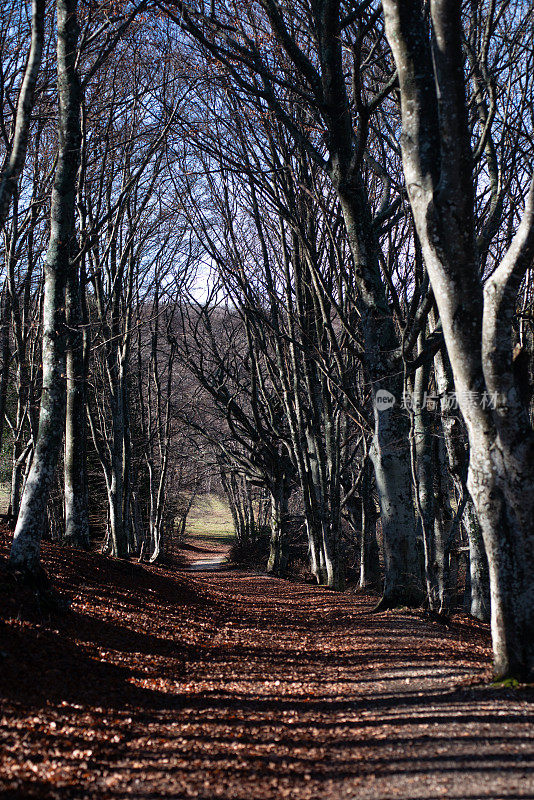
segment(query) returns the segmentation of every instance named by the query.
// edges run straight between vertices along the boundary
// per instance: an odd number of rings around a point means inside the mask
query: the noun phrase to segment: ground
[[[210,541],[219,540],[226,541],[234,536],[234,528],[231,514],[228,504],[217,495],[213,493],[197,495],[187,518],[186,531],[189,537],[199,538],[206,538]]]
[[[351,593],[337,594],[313,587],[235,571],[177,572],[46,546],[43,558],[60,591],[71,599],[70,612],[51,618],[46,608],[31,611],[31,598],[13,584],[5,568],[7,533],[2,553],[0,607],[4,619],[0,638],[1,754],[1,798],[135,798],[146,800],[199,797],[206,800],[323,799],[509,798],[534,797],[534,697],[531,690],[494,687],[486,683],[490,657],[487,628],[460,615],[447,626],[411,611],[371,614],[376,599]],[[209,558],[211,549],[206,541],[189,558]]]

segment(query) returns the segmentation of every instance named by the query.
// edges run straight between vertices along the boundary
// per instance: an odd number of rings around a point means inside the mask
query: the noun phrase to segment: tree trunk
[[[26,352],[24,346],[20,347],[20,340],[17,349],[16,391],[17,397],[17,403],[13,435],[10,503],[9,507],[12,518],[16,521],[20,510],[21,495],[24,485],[24,477],[27,471],[27,461],[31,453],[31,447],[23,445],[26,434],[25,421],[29,407],[29,385],[30,381],[26,361]]]
[[[108,490],[109,513],[110,523],[110,531],[112,555],[118,558],[126,558],[128,553],[123,516],[123,500],[122,447],[118,453],[119,447],[119,436],[114,442],[111,461],[111,481]]]
[[[2,358],[2,370],[0,380],[0,452],[2,452],[3,434],[5,417],[7,393],[9,382],[11,352],[10,341],[10,312],[9,289],[6,281],[2,292],[0,321],[1,328],[0,339],[0,350]]]
[[[359,587],[362,589],[379,585],[380,573],[378,542],[376,536],[376,529],[377,515],[371,490],[371,477],[369,473],[369,466],[365,465],[361,489],[361,527],[360,550]]]
[[[111,364],[110,373],[112,436],[109,471],[108,500],[109,504],[110,534],[112,550],[112,555],[118,558],[126,558],[128,554],[128,541],[124,511],[125,476],[124,472],[126,464],[124,456],[125,451],[124,440],[126,433],[125,421],[127,410],[124,406],[125,396],[123,385],[125,379],[124,370],[124,362],[117,343],[113,343],[112,352],[109,357]]]
[[[476,513],[472,500],[468,498],[463,516],[463,522],[469,544],[469,559],[468,563],[469,577],[469,601],[467,609],[472,616],[484,622],[490,622],[490,595],[488,563],[481,532]]]
[[[341,547],[341,530],[340,485],[339,462],[334,467],[314,433],[309,429],[306,436],[308,452],[310,456],[310,467],[308,476],[310,504],[308,510],[311,537],[314,544],[315,575],[319,584],[340,591],[344,586],[344,568]],[[324,418],[324,426],[326,430],[331,423],[326,412]]]
[[[59,120],[58,124],[59,150],[51,204],[51,230],[49,246],[44,268],[43,337],[43,382],[37,440],[31,468],[25,487],[10,556],[10,562],[14,568],[35,575],[41,573],[39,560],[42,529],[50,487],[56,466],[63,433],[66,391],[65,374],[65,289],[73,240],[77,172],[80,158],[80,117],[81,93],[76,67],[77,42],[79,31],[76,10],[78,0],[57,0],[58,22],[58,66]]]
[[[375,432],[370,454],[374,469],[379,502],[382,531],[385,570],[383,596],[376,610],[381,610],[398,606],[419,606],[422,601],[420,562],[417,550],[415,518],[412,503],[412,483],[410,475],[407,422],[393,406],[387,410],[375,410]]]
[[[534,254],[534,183],[529,192],[522,221],[504,258],[482,290],[476,247],[474,215],[473,159],[465,87],[460,4],[434,0],[430,5],[434,51],[430,52],[428,32],[420,3],[383,0],[387,36],[396,62],[401,93],[403,165],[409,197],[426,266],[437,303],[461,412],[466,422],[470,446],[468,486],[477,512],[488,559],[491,591],[491,622],[495,675],[534,678],[534,434],[518,395],[512,369],[511,325],[518,290]],[[495,394],[495,410],[484,405],[486,393]]]
[[[23,447],[19,437],[14,439],[13,448],[10,494],[9,511],[9,515],[13,520],[17,520],[20,509],[21,494],[24,487],[24,479],[27,473],[28,460],[31,455],[31,446]]]
[[[82,308],[80,300],[80,288],[77,270],[71,267],[67,280],[66,293],[66,319],[68,331],[68,338],[66,359],[67,383],[64,472],[65,516],[65,540],[70,544],[86,548],[90,546],[89,529],[87,469],[86,450],[86,373],[82,325]]]
[[[416,528],[411,489],[411,474],[408,419],[398,409],[402,393],[402,383],[397,375],[400,364],[391,362],[391,354],[397,351],[399,344],[380,273],[377,242],[374,235],[370,208],[361,179],[353,175],[352,180],[347,181],[348,164],[334,158],[331,176],[339,197],[349,242],[355,265],[362,305],[362,324],[365,346],[365,367],[373,389],[375,432],[370,454],[374,468],[380,509],[383,541],[385,575],[383,596],[378,608],[383,609],[404,605],[418,606],[423,598],[421,573],[416,541]],[[389,406],[388,401],[393,398],[395,402]]]
[[[439,415],[437,412],[437,428],[433,437],[434,481],[434,549],[435,565],[439,602],[438,613],[448,614],[454,607],[457,595],[458,567],[459,560],[456,544],[460,540],[456,533],[460,528],[459,521],[454,520],[450,501],[450,484],[447,460],[447,452],[442,433],[439,427]]]
[[[288,559],[287,544],[284,527],[285,518],[287,514],[289,495],[286,482],[281,474],[275,482],[270,492],[271,502],[271,518],[270,523],[271,527],[270,548],[269,556],[267,566],[267,572],[277,576],[282,576],[286,573]]]
[[[436,540],[436,532],[440,533],[436,518],[434,499],[434,452],[431,427],[431,411],[427,408],[426,395],[428,391],[430,375],[430,362],[416,369],[414,382],[412,418],[413,436],[413,452],[414,460],[413,469],[414,489],[418,519],[423,544],[427,601],[430,610],[437,612],[441,609],[444,594],[443,579],[443,549]],[[424,337],[420,335],[418,345],[418,354],[424,351]]]
[[[451,400],[454,396],[454,384],[448,356],[440,352],[434,357],[434,365],[437,387],[440,398],[441,421],[446,454],[448,471],[455,485],[459,505],[465,501],[462,523],[468,539],[469,545],[470,602],[467,610],[476,618],[488,622],[490,618],[490,602],[488,565],[480,528],[472,499],[468,494],[467,479],[469,456],[467,448],[467,439],[458,411],[451,407]],[[432,324],[435,325],[435,315],[431,315]]]
[[[42,56],[44,42],[45,14],[46,0],[32,0],[32,29],[30,50],[25,69],[17,104],[13,142],[12,148],[0,179],[0,230],[2,230],[9,212],[10,203],[17,190],[18,181],[24,166],[29,138],[34,102],[34,98]]]

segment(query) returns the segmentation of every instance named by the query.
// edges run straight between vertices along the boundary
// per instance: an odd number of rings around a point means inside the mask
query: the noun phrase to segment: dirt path
[[[487,632],[464,617],[447,628],[407,612],[370,614],[373,599],[349,594],[339,595],[315,588],[232,571],[171,573],[77,553],[67,565],[65,555],[48,547],[47,560],[63,590],[74,598],[69,618],[45,624],[18,620],[9,596],[1,597],[9,618],[0,642],[2,706],[2,797],[99,798],[222,798],[226,800],[390,798],[445,798],[454,799],[534,797],[534,699],[531,692],[466,685],[470,675],[482,675],[488,668]]]
[[[209,539],[200,539],[193,537],[188,537],[181,552],[181,554],[187,564],[188,571],[204,572],[217,571],[224,567],[228,560],[230,549],[230,544],[225,540],[221,541]]]

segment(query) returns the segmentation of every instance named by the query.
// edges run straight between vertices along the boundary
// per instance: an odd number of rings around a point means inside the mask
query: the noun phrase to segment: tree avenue
[[[157,0],[8,2],[1,7],[0,223],[3,248],[1,312],[0,436],[7,518],[14,529],[9,560],[16,578],[51,596],[54,577],[40,566],[41,540],[151,563],[176,563],[192,508],[209,497],[225,502],[235,529],[234,557],[277,578],[300,579],[337,591],[352,587],[375,594],[375,611],[420,607],[439,620],[464,612],[490,625],[496,677],[534,681],[534,232],[533,3],[401,0],[258,0],[254,2]]]

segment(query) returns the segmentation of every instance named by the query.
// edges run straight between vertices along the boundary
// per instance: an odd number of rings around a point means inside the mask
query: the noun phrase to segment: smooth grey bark
[[[164,515],[166,495],[166,486],[169,456],[169,451],[168,430],[167,432],[167,440],[162,458],[159,475],[156,486],[153,464],[149,464],[150,482],[150,499],[149,532],[152,544],[152,551],[149,561],[154,562],[163,554],[164,536]],[[170,419],[168,413],[166,418]]]
[[[224,457],[219,457],[219,462],[221,482],[229,503],[237,539],[239,543],[246,546],[256,538],[256,522],[252,503],[251,488],[246,476],[237,472],[236,468],[226,463]]]
[[[423,253],[440,316],[459,403],[468,430],[470,453],[468,485],[477,513],[488,558],[491,593],[491,625],[496,676],[534,677],[534,434],[515,384],[512,367],[511,323],[519,285],[534,255],[534,189],[530,189],[522,221],[503,260],[482,291],[474,232],[474,197],[471,150],[464,79],[460,2],[431,1],[433,56],[420,2],[415,1],[383,0],[387,36],[397,65],[401,95],[403,165],[409,197]],[[498,398],[495,410],[485,407],[482,401],[485,390]]]
[[[66,312],[67,334],[66,370],[67,382],[65,438],[64,467],[65,523],[65,539],[67,543],[87,548],[90,546],[89,527],[87,466],[86,447],[86,358],[82,325],[82,305],[80,295],[81,287],[77,268],[71,265],[66,284]]]
[[[125,411],[123,403],[123,394],[124,368],[122,362],[116,366],[118,374],[117,379],[114,383],[111,401],[112,425],[113,433],[111,447],[110,472],[110,479],[108,485],[108,492],[112,553],[116,558],[125,558],[128,553],[128,545],[123,512],[124,508],[124,461]]]
[[[2,370],[0,378],[0,451],[1,453],[2,447],[7,395],[9,381],[11,352],[10,339],[10,303],[8,286],[6,281],[3,288],[0,306],[0,350],[2,361]]]
[[[411,474],[408,417],[399,409],[402,395],[402,381],[399,376],[400,365],[392,356],[398,352],[398,339],[380,275],[378,249],[368,202],[361,180],[355,174],[349,183],[345,176],[350,173],[350,159],[337,156],[333,161],[331,177],[338,194],[352,254],[360,293],[365,355],[365,370],[372,386],[375,426],[370,455],[374,468],[380,509],[385,571],[383,595],[378,608],[383,609],[404,605],[419,605],[423,598],[419,560],[417,552],[416,524],[411,491]],[[382,406],[380,396],[385,392],[392,394],[396,401],[392,406]]]
[[[512,334],[512,322],[516,309],[517,296],[524,277],[534,260],[534,179],[533,175],[520,224],[510,246],[498,267],[484,284],[482,331],[482,364],[486,386],[490,396],[496,399],[493,420],[497,432],[492,453],[496,476],[517,519],[519,527],[517,545],[529,559],[528,568],[534,565],[534,432],[530,422],[529,409],[523,401],[521,389],[517,382],[513,367]],[[532,604],[529,611],[525,605],[523,612],[531,616],[534,626],[534,575],[524,598],[526,605]],[[534,644],[532,655],[534,669]]]
[[[269,21],[272,33],[291,68],[287,74],[296,74],[296,90],[306,101],[313,116],[319,117],[324,121],[327,158],[287,112],[274,91],[280,79],[253,39],[233,41],[229,26],[220,22],[215,15],[200,17],[183,4],[179,21],[215,57],[228,64],[228,54],[244,62],[260,79],[261,89],[231,68],[241,88],[266,102],[275,116],[297,143],[328,175],[337,194],[354,263],[354,276],[360,297],[362,326],[364,334],[364,367],[375,397],[382,390],[390,391],[400,401],[403,386],[395,376],[400,366],[391,355],[400,349],[380,270],[379,245],[370,202],[362,176],[361,159],[366,149],[365,140],[371,108],[366,105],[356,125],[352,115],[353,107],[347,94],[340,7],[338,2],[311,3],[307,20],[309,40],[316,47],[312,57],[300,47],[300,37],[293,34],[293,22],[288,24],[284,8],[273,0],[262,0],[261,7]],[[377,471],[377,487],[380,497],[386,576],[382,606],[419,605],[423,596],[416,542],[416,527],[410,492],[410,465],[407,421],[400,415],[380,408],[375,405],[375,439],[372,459]],[[319,573],[329,556],[317,549],[329,526],[308,524],[311,555]],[[338,551],[338,529],[333,528],[332,555]],[[354,74],[354,85],[360,81]]]
[[[42,57],[44,38],[44,25],[46,0],[32,0],[32,24],[31,43],[17,104],[13,140],[10,154],[0,178],[0,230],[3,229],[8,215],[11,201],[17,190],[18,181],[24,165],[28,144],[35,93]]]
[[[147,434],[149,443],[147,449],[146,458],[149,475],[149,536],[152,546],[150,561],[154,563],[163,553],[165,512],[167,496],[167,481],[171,441],[171,407],[173,372],[176,348],[174,344],[170,344],[164,364],[160,364],[160,299],[159,288],[157,284],[152,309],[153,322],[152,326],[150,362],[148,388],[148,405],[146,417]],[[167,372],[164,393],[161,386],[165,368]],[[138,344],[138,358],[141,365],[140,341],[139,337]],[[167,333],[169,332],[171,320],[167,320]],[[138,389],[142,391],[141,380]]]
[[[121,302],[124,280],[129,288],[131,284],[131,274],[125,275],[125,264],[133,265],[127,251],[117,257],[117,227],[110,232],[109,254],[113,284],[109,299],[105,298],[100,271],[95,271],[93,282],[97,307],[104,336],[104,352],[106,380],[106,397],[109,403],[110,419],[110,431],[104,430],[103,442],[99,437],[92,407],[88,403],[88,415],[92,438],[104,472],[108,501],[109,541],[113,556],[124,559],[128,554],[128,539],[127,524],[130,511],[127,500],[128,488],[129,450],[127,442],[128,395],[126,389],[126,380],[130,341],[130,326],[132,314],[131,294],[125,299],[124,307]],[[95,398],[97,405],[100,398]]]
[[[440,416],[437,408],[435,420],[437,430],[434,430],[433,443],[434,479],[434,540],[433,544],[434,564],[439,601],[438,613],[447,614],[454,608],[457,599],[458,567],[459,561],[457,547],[460,536],[456,534],[460,527],[459,521],[454,518],[450,501],[451,486],[447,463],[447,452],[442,433],[439,427]]]
[[[15,439],[13,446],[13,450],[10,493],[9,512],[10,518],[17,520],[20,508],[21,497],[28,469],[28,460],[31,455],[32,446],[31,442],[24,447],[19,439]]]
[[[117,231],[114,231],[110,246],[111,273],[114,277],[114,284],[109,301],[111,318],[109,327],[106,331],[110,339],[107,345],[106,360],[109,388],[111,419],[111,435],[109,473],[107,485],[108,492],[112,553],[115,557],[124,558],[128,556],[128,515],[129,509],[126,500],[129,478],[127,471],[129,464],[126,438],[128,434],[128,415],[127,372],[130,342],[130,326],[132,314],[130,286],[133,263],[132,254],[126,249],[123,253],[118,252]],[[125,299],[126,311],[124,315],[121,303],[123,286],[119,282],[121,278],[125,281],[128,295]],[[126,319],[123,326],[123,315]]]
[[[375,435],[370,450],[370,455],[374,468],[379,503],[385,568],[383,596],[377,608],[381,610],[404,605],[419,605],[422,601],[420,565],[417,549],[415,516],[412,505],[412,488],[410,474],[407,470],[408,446],[407,424],[399,409],[392,408],[375,413]]]
[[[427,361],[416,370],[413,383],[412,408],[410,412],[412,419],[412,467],[415,499],[418,512],[418,522],[423,544],[427,601],[430,610],[436,612],[442,610],[444,597],[443,572],[443,564],[444,558],[442,532],[437,522],[435,503],[435,470],[431,412],[427,406],[426,397],[429,388],[430,370],[430,361]],[[418,354],[424,351],[424,335],[420,334],[418,344]]]
[[[485,622],[490,622],[490,593],[488,563],[481,531],[475,509],[471,498],[468,499],[463,517],[463,522],[468,537],[469,547],[469,589],[467,609],[472,616]]]
[[[26,420],[29,415],[29,385],[30,381],[27,366],[24,362],[25,356],[25,347],[19,348],[20,341],[17,345],[17,358],[16,379],[17,399],[16,410],[13,422],[12,466],[9,511],[10,515],[15,521],[18,517],[22,491],[24,487],[24,478],[27,472],[28,462],[32,455],[33,443],[31,436],[27,442]]]
[[[13,437],[11,487],[9,513],[15,521],[18,516],[23,485],[23,480],[27,473],[28,460],[32,449],[31,436],[29,448],[27,442],[28,432],[26,423],[29,422],[30,432],[34,434],[31,416],[30,403],[30,390],[31,380],[28,354],[29,342],[28,330],[29,314],[28,291],[24,291],[21,304],[20,290],[15,281],[16,258],[15,254],[18,235],[18,205],[16,195],[13,205],[13,220],[10,233],[7,257],[7,285],[11,315],[13,341],[15,346],[16,366],[15,378],[16,394],[16,411],[11,425]],[[29,246],[27,250],[28,268],[26,279],[28,284],[32,271],[32,235],[30,230]]]
[[[137,553],[135,546],[132,516],[131,496],[132,490],[132,457],[130,419],[130,409],[128,383],[127,377],[124,383],[124,398],[123,403],[125,410],[125,419],[122,460],[122,471],[124,478],[124,483],[122,503],[122,514],[124,522],[124,533],[127,543],[127,554]],[[163,533],[163,525],[161,529]]]
[[[330,384],[317,365],[313,351],[321,352],[325,340],[324,317],[317,305],[317,297],[313,290],[314,283],[304,244],[295,233],[289,238],[281,224],[285,279],[285,298],[288,305],[287,324],[289,339],[282,337],[276,323],[277,336],[274,342],[275,356],[283,403],[290,434],[290,448],[302,493],[311,571],[318,584],[337,590],[343,588],[344,580],[341,545],[341,474],[342,408],[338,398],[332,397]]]
[[[315,414],[314,424],[310,425],[311,420],[307,420],[301,404],[296,369],[292,395],[288,408],[288,417],[291,413],[292,450],[302,492],[311,570],[318,584],[334,589],[343,589],[344,577],[341,550],[341,513],[339,452],[332,453],[332,443],[340,441],[339,420],[332,420],[332,410],[327,406],[323,406],[324,393],[317,382],[317,376],[313,365],[303,365],[308,383],[308,396],[311,400],[309,413]]]
[[[108,350],[105,357],[106,363],[107,383],[111,422],[109,441],[100,442],[94,413],[90,403],[87,407],[89,422],[94,446],[97,452],[104,474],[108,499],[109,542],[112,554],[118,558],[125,558],[128,554],[128,538],[126,525],[130,510],[125,501],[125,488],[128,484],[127,472],[129,468],[128,448],[125,439],[128,434],[126,421],[128,410],[126,405],[128,398],[125,388],[129,333],[124,337],[125,341],[119,343],[118,325],[114,325],[111,330],[106,327]]]
[[[488,563],[477,515],[467,485],[469,454],[467,447],[467,438],[458,411],[451,406],[451,400],[454,396],[454,385],[449,361],[446,353],[438,352],[434,358],[434,366],[437,388],[440,399],[440,415],[446,454],[448,472],[455,484],[458,506],[464,506],[462,522],[469,544],[469,561],[468,565],[469,581],[466,587],[468,594],[466,609],[475,618],[488,622],[490,618],[490,597]],[[431,313],[431,319],[435,325],[435,317]]]
[[[87,404],[87,410],[92,439],[104,473],[108,502],[108,515],[106,536],[102,552],[110,550],[113,555],[120,558],[126,557],[128,550],[128,545],[124,532],[124,528],[122,524],[123,501],[122,496],[122,484],[123,464],[121,456],[122,448],[117,445],[117,421],[113,413],[115,409],[112,398],[111,403],[113,431],[107,452],[105,446],[100,442],[96,428],[95,417],[91,404]]]
[[[270,524],[271,530],[269,555],[267,565],[267,572],[280,577],[284,575],[287,569],[288,556],[285,523],[287,517],[290,488],[284,473],[277,474],[269,491],[271,504]]]
[[[357,160],[356,154],[361,146],[355,139],[343,68],[339,6],[326,4],[320,16],[321,32],[318,43],[324,115],[328,130],[330,155],[327,171],[338,196],[354,266],[354,272],[360,298],[361,322],[364,340],[364,368],[371,384],[374,403],[375,430],[371,454],[380,506],[385,570],[383,595],[380,605],[382,609],[402,605],[419,605],[423,597],[419,561],[417,553],[415,516],[411,499],[411,475],[408,420],[399,410],[403,382],[399,378],[399,364],[394,357],[399,344],[379,265],[380,246],[374,225],[370,203]],[[397,406],[383,408],[377,399],[384,390],[396,398]]]
[[[92,281],[96,306],[102,330],[105,374],[106,378],[105,397],[109,404],[109,430],[104,426],[99,435],[94,414],[89,404],[89,420],[92,436],[105,476],[109,508],[110,539],[112,554],[119,558],[127,557],[132,538],[131,533],[130,473],[131,469],[129,417],[128,369],[132,332],[133,298],[135,255],[130,236],[124,241],[122,237],[120,224],[129,207],[127,203],[118,208],[115,219],[108,225],[107,265],[100,263],[96,248],[92,255],[97,268],[93,270]],[[103,274],[109,282],[107,293]],[[99,404],[100,398],[95,397],[95,402]]]
[[[31,207],[23,224],[28,226],[28,234],[24,249],[26,266],[24,278],[18,283],[16,279],[16,263],[20,258],[20,250],[17,246],[20,234],[18,212],[18,196],[14,195],[12,204],[13,210],[9,234],[6,233],[6,281],[11,321],[11,335],[14,347],[16,409],[13,419],[9,421],[13,439],[10,508],[9,513],[16,522],[19,513],[21,494],[33,454],[33,449],[37,436],[38,421],[33,402],[34,388],[37,383],[37,356],[36,351],[38,335],[33,324],[31,287],[37,262],[37,251],[35,239],[35,230],[38,226],[38,218],[39,194],[34,183]],[[34,146],[34,159],[38,156],[40,138],[38,132]]]
[[[380,578],[379,551],[376,535],[376,529],[377,515],[371,490],[371,477],[369,473],[369,465],[365,464],[363,472],[361,490],[361,525],[359,577],[359,588],[363,589],[372,586],[378,586]]]
[[[309,470],[306,476],[306,496],[307,501],[306,520],[312,549],[310,553],[311,557],[312,571],[319,584],[338,590],[344,587],[344,571],[341,546],[340,479],[338,457],[335,463],[323,449],[323,444],[316,428],[306,430],[307,451],[309,458]],[[332,427],[336,425],[327,409],[322,417],[325,428],[325,442],[332,439]],[[334,434],[335,440],[339,442],[339,436]]]
[[[76,67],[77,42],[79,31],[77,16],[77,0],[57,0],[58,32],[57,54],[58,64],[59,115],[58,124],[59,151],[51,203],[51,233],[44,269],[43,336],[43,381],[37,440],[33,460],[24,491],[10,555],[10,563],[15,569],[35,575],[41,572],[39,557],[45,510],[63,436],[66,391],[65,370],[65,290],[75,229],[75,203],[77,174],[79,165],[81,136],[80,123],[81,92]]]

